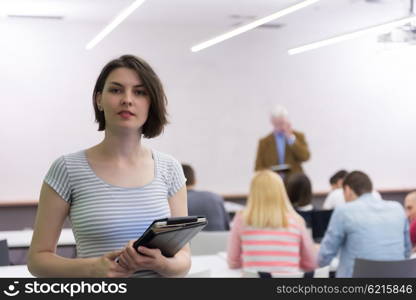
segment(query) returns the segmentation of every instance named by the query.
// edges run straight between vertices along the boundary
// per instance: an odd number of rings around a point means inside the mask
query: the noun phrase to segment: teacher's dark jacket
[[[285,164],[289,164],[291,168],[288,175],[295,173],[303,172],[302,168],[301,163],[308,160],[310,157],[310,153],[303,133],[296,131],[292,131],[296,138],[295,142],[291,145],[289,145],[286,140],[285,151]],[[273,133],[263,138],[259,142],[255,166],[256,171],[269,168],[274,165],[278,165],[279,161],[277,147],[275,137]]]

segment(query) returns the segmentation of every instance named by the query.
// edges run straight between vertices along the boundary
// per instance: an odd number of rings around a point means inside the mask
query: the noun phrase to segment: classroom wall
[[[218,28],[146,25],[127,23],[122,25],[92,51],[84,50],[86,43],[102,28],[102,24],[47,21],[15,21],[0,22],[0,80],[1,90],[0,129],[0,201],[20,201],[37,199],[42,180],[52,161],[61,155],[87,148],[99,142],[102,137],[94,123],[91,96],[94,83],[102,66],[110,59],[125,53],[133,53],[148,60],[164,82],[169,100],[170,124],[161,138],[146,140],[145,144],[173,155],[181,161],[191,163],[196,169],[199,188],[213,190],[223,194],[246,193],[252,173],[258,139],[271,132],[268,115],[271,108],[276,102],[287,106],[294,128],[305,133],[312,155],[311,160],[304,164],[306,173],[311,177],[315,191],[328,190],[328,177],[339,168],[360,169],[369,173],[378,189],[413,189],[416,167],[413,151],[416,145],[413,130],[415,126],[414,81],[416,62],[413,49],[407,50],[382,52],[372,38],[364,38],[295,56],[288,56],[286,50],[309,39],[307,30],[315,30],[326,24],[314,24],[310,29],[298,24],[279,31],[259,29],[199,53],[190,53],[190,46],[223,30]],[[331,27],[332,32],[346,28],[346,24]]]

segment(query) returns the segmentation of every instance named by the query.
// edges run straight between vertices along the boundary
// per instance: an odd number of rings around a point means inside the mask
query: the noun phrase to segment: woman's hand
[[[127,268],[123,268],[120,264],[115,261],[118,256],[120,256],[123,251],[114,251],[106,254],[98,258],[93,267],[93,277],[128,277],[134,272]]]
[[[163,275],[166,268],[168,264],[168,258],[163,255],[159,249],[152,249],[142,246],[138,248],[139,253],[135,250],[133,246],[134,240],[131,240],[123,250],[119,257],[119,262],[120,266],[132,272],[143,270],[151,270]]]

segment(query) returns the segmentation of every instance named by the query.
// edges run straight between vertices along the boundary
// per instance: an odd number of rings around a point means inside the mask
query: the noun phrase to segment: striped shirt
[[[76,242],[77,256],[81,258],[98,257],[108,252],[122,249],[129,241],[137,239],[155,219],[170,217],[168,198],[172,196],[184,185],[186,180],[181,166],[178,161],[169,155],[152,150],[155,168],[153,181],[143,186],[130,188],[114,186],[97,177],[88,162],[85,151],[81,151],[71,154],[62,156],[55,161],[50,168],[44,180],[54,190],[70,205],[69,215]],[[144,276],[154,276],[158,274],[150,271],[135,273]]]
[[[299,225],[291,216],[289,219],[289,224],[288,228],[255,228],[244,224],[243,216],[240,212],[234,218],[228,246],[228,261],[231,268],[238,268],[242,267],[245,271],[257,271],[281,273],[295,273],[304,270],[308,271],[316,268],[317,264],[316,251],[310,236],[307,231],[304,225]]]

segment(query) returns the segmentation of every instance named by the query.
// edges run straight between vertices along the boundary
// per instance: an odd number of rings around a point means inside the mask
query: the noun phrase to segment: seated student
[[[414,248],[413,251],[415,251],[416,245],[416,191],[412,191],[414,192],[410,192],[405,198],[404,203],[406,214],[410,223],[410,236],[413,248]]]
[[[331,190],[324,201],[323,208],[325,210],[331,210],[337,207],[338,206],[345,204],[345,200],[344,198],[342,186],[344,178],[349,173],[345,170],[340,170],[334,174],[330,179]]]
[[[372,184],[370,178],[364,173],[356,170],[347,175],[343,183],[344,195],[347,203],[335,209],[320,248],[318,259],[320,267],[329,265],[332,259],[340,252],[340,259],[336,275],[338,277],[351,277],[353,272],[355,258],[374,260],[401,260],[409,257],[411,250],[408,222],[402,207],[398,202],[381,200],[372,194]]]
[[[198,191],[194,189],[196,181],[195,177],[195,173],[192,167],[186,164],[182,164],[183,171],[186,179],[188,206],[188,215],[202,215],[206,217],[209,222],[203,230],[206,231],[225,231],[229,230],[229,218],[228,214],[225,210],[223,198],[219,195],[208,191]]]
[[[414,191],[407,194],[404,200],[404,203],[406,214],[410,222],[416,219],[416,191]]]
[[[315,269],[317,265],[315,247],[306,229],[304,220],[295,212],[288,199],[282,179],[272,171],[265,170],[257,173],[252,180],[248,200],[247,208],[236,214],[232,226],[227,248],[227,259],[230,269],[242,268],[246,271],[281,272],[290,273],[302,270],[309,271]]]
[[[287,183],[287,192],[290,200],[294,208],[299,211],[304,212],[313,210],[313,205],[311,204],[312,196],[312,188],[311,183],[309,179],[305,174],[301,173],[295,173],[288,178]]]
[[[413,249],[412,248],[412,252],[416,252],[416,219],[412,221],[410,225],[410,237]]]
[[[345,204],[345,200],[342,185],[343,187],[343,181],[346,176],[347,176],[348,172],[345,170],[341,170],[336,173],[330,178],[331,190],[331,192],[329,193],[324,201],[323,208],[325,210],[332,210],[339,206]],[[382,198],[379,192],[373,189],[372,193],[374,197],[378,199],[382,199]]]

